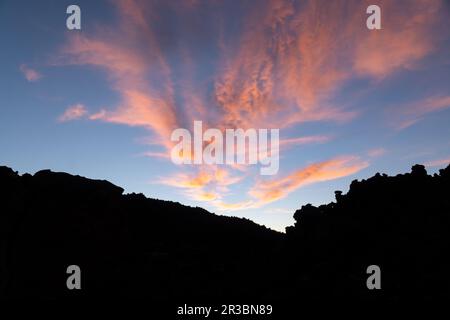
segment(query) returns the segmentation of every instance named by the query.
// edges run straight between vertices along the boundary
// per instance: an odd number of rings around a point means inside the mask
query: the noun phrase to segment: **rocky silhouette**
[[[0,167],[0,298],[36,297],[44,299],[83,297],[111,297],[143,298],[162,301],[177,300],[217,301],[221,299],[275,301],[307,298],[398,301],[413,298],[427,300],[446,299],[450,298],[450,283],[446,274],[450,267],[447,256],[450,251],[450,166],[433,176],[429,176],[422,165],[414,165],[412,172],[393,177],[378,174],[366,180],[352,182],[346,195],[337,190],[335,202],[317,207],[308,204],[294,213],[295,225],[286,229],[285,235],[241,218],[218,216],[203,209],[184,206],[179,203],[150,199],[141,194],[124,194],[123,189],[107,182],[46,170],[20,176],[10,168]],[[68,265],[79,265],[82,273],[82,290],[67,290]],[[381,289],[369,290],[366,284],[369,265],[378,265],[381,271]]]
[[[357,299],[383,299],[394,302],[399,300],[408,301],[414,299],[433,300],[450,299],[450,282],[446,274],[450,268],[448,254],[450,247],[450,165],[433,176],[428,176],[423,165],[414,165],[411,173],[398,175],[394,177],[378,174],[366,180],[352,182],[347,194],[343,195],[339,190],[335,192],[336,202],[316,207],[309,205],[304,206],[293,215],[296,221],[295,226],[287,228],[287,240],[290,273],[296,283],[296,287],[314,297],[343,297]],[[360,280],[368,277],[366,270],[369,265],[378,265],[382,271],[381,290],[368,290],[365,282]]]

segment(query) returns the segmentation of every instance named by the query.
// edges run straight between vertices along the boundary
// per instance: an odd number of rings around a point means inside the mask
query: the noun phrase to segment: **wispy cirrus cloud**
[[[415,101],[401,106],[397,106],[395,114],[396,115],[395,119],[397,120],[393,125],[399,130],[405,129],[415,124],[420,121],[426,116],[431,113],[437,112],[446,109],[450,108],[450,96],[433,96],[417,101]]]
[[[35,82],[39,80],[43,76],[36,70],[31,68],[24,64],[21,64],[19,68],[19,69],[22,73],[27,81],[31,82]]]
[[[347,123],[355,119],[362,111],[348,108],[334,99],[348,82],[357,79],[376,81],[415,67],[436,48],[436,40],[432,29],[440,19],[441,1],[378,1],[383,13],[383,30],[372,32],[365,27],[366,9],[370,1],[353,0],[262,1],[255,7],[234,1],[237,24],[227,25],[220,2],[204,3],[193,1],[188,5],[183,1],[173,3],[128,0],[114,2],[118,16],[118,22],[111,26],[104,26],[94,33],[70,35],[62,53],[68,64],[88,66],[104,71],[111,89],[118,93],[120,98],[115,104],[82,116],[92,120],[146,128],[151,134],[151,144],[160,148],[156,151],[148,151],[145,155],[169,160],[172,143],[170,139],[172,130],[179,127],[189,128],[195,120],[202,120],[207,128],[285,128],[302,125],[308,122],[330,122]],[[219,168],[205,165],[195,168],[177,167],[178,173],[161,179],[160,183],[180,188],[188,198],[209,203],[221,210],[236,210],[262,206],[285,197],[297,189],[309,184],[349,176],[367,167],[368,163],[356,157],[338,157],[327,161],[314,163],[281,178],[264,181],[255,180],[248,193],[249,198],[239,203],[229,203],[224,199],[232,187],[246,178],[246,166]],[[301,137],[289,136],[280,142],[280,147],[330,142],[334,137],[330,135],[306,135]],[[411,122],[417,121],[427,113],[446,108],[447,99],[441,97],[429,102],[404,117]],[[169,32],[164,32],[164,18],[157,13],[162,12],[181,25],[173,24]],[[198,19],[204,12],[215,18],[204,22],[207,27],[198,28]],[[370,157],[381,156],[386,150],[379,148],[368,151]],[[206,60],[203,46],[207,46],[213,57]],[[188,40],[206,39],[202,43]],[[235,177],[235,170],[239,170],[240,177]],[[227,26],[234,32],[228,35]],[[235,26],[239,24],[239,32],[235,32]]]

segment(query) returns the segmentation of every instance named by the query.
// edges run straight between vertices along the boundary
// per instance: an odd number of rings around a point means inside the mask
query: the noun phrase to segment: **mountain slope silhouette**
[[[15,297],[36,296],[49,298],[81,294],[85,296],[109,296],[148,297],[158,299],[165,299],[177,297],[210,297],[231,295],[243,280],[247,283],[238,294],[259,296],[259,266],[271,264],[268,253],[281,245],[282,234],[265,228],[245,219],[214,215],[203,209],[184,206],[178,203],[149,199],[140,194],[123,195],[123,189],[105,181],[92,180],[63,173],[56,173],[46,170],[38,172],[33,176],[26,174],[19,176],[9,168],[1,167],[0,171],[1,241],[1,264],[2,295]],[[82,271],[83,286],[81,292],[68,291],[66,285],[66,268],[70,265],[79,265]]]
[[[432,299],[449,298],[448,262],[450,221],[450,166],[433,176],[427,175],[424,167],[416,164],[409,173],[392,177],[378,174],[366,180],[352,182],[348,194],[336,191],[336,202],[316,207],[307,204],[293,214],[297,224],[286,229],[286,234],[279,233],[242,218],[218,216],[203,209],[184,206],[178,203],[147,198],[141,194],[123,194],[123,189],[108,182],[44,170],[32,175],[19,175],[10,168],[0,166],[0,298],[37,297],[46,299],[78,297],[121,297],[166,300],[200,299],[214,301],[221,299],[300,300],[304,298],[323,299],[381,300],[394,301],[413,298]],[[68,290],[66,286],[68,265],[79,265],[82,273],[82,290]],[[381,269],[381,290],[368,290],[366,268],[377,264]]]

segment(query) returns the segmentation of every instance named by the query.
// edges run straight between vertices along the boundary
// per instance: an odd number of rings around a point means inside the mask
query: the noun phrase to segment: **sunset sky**
[[[125,192],[140,192],[149,197],[174,201],[204,208],[214,213],[244,217],[280,231],[293,223],[292,214],[305,203],[321,204],[334,200],[334,190],[347,191],[351,180],[367,178],[378,172],[393,174],[408,172],[414,163],[424,163],[431,174],[450,163],[450,2],[436,0],[392,1],[262,1],[176,0],[154,1],[42,1],[0,0],[0,163],[22,173],[48,169],[110,181],[125,188]],[[280,130],[280,169],[275,176],[260,176],[258,166],[200,165],[174,165],[170,158],[172,131],[177,128],[192,129],[194,120],[201,120],[208,128],[276,128]],[[67,30],[66,25],[66,7],[76,3],[81,9],[81,30]],[[371,3],[381,6],[382,30],[368,30],[366,9]]]

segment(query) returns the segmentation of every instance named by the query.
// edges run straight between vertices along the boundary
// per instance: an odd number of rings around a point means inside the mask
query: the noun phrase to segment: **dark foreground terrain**
[[[281,234],[244,219],[217,216],[202,209],[184,206],[178,203],[149,199],[139,194],[123,194],[123,189],[108,182],[44,170],[33,175],[25,174],[21,176],[7,167],[0,167],[0,298],[36,297],[45,299],[79,297],[125,297],[157,300],[198,301],[258,301],[299,300],[305,298],[326,299],[405,301],[411,299],[433,300],[450,299],[449,271],[450,233],[450,166],[433,176],[428,176],[423,166],[415,165],[410,173],[391,177],[378,174],[366,180],[352,182],[348,194],[336,193],[336,202],[318,207],[307,205],[294,213],[296,224]],[[79,265],[82,272],[82,290],[68,290],[66,286],[68,265]],[[381,290],[368,290],[366,268],[375,264],[381,268]]]

